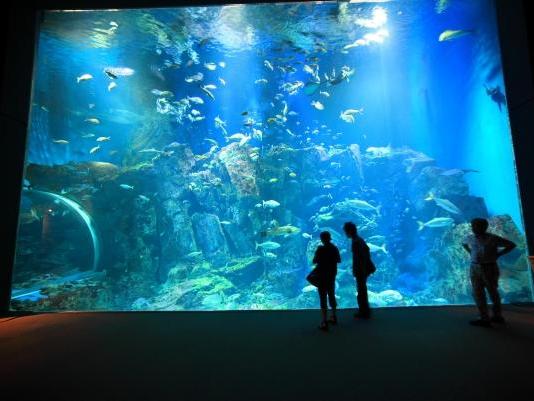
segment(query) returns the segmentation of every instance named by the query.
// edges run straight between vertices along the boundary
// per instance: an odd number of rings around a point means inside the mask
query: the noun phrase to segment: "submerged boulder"
[[[204,213],[195,213],[191,218],[196,242],[205,257],[217,264],[222,264],[227,259],[228,253],[228,248],[219,219],[216,215]]]

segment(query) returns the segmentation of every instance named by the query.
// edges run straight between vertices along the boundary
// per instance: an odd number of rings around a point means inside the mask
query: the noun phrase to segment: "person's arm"
[[[499,248],[504,248],[497,252],[497,257],[500,257],[504,255],[509,253],[516,248],[516,244],[513,242],[507,239],[500,237],[498,237],[498,241],[497,246]]]
[[[313,264],[317,264],[319,262],[320,256],[320,247],[318,247],[314,255],[313,261],[312,262]]]
[[[340,253],[338,248],[336,246],[335,250],[336,256],[336,263],[341,263],[341,258]]]

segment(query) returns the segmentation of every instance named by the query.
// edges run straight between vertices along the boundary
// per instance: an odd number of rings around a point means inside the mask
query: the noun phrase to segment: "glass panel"
[[[412,1],[386,2],[327,2],[242,5],[161,9],[46,12],[40,28],[11,308],[19,310],[175,310],[274,309],[314,308],[319,305],[315,289],[306,282],[321,231],[328,230],[342,254],[335,287],[341,308],[356,305],[350,243],[341,229],[346,221],[355,221],[378,269],[369,280],[370,301],[375,306],[470,304],[469,256],[462,247],[473,217],[489,218],[490,231],[513,240],[519,248],[501,259],[501,293],[506,303],[533,300],[514,163],[493,0]]]

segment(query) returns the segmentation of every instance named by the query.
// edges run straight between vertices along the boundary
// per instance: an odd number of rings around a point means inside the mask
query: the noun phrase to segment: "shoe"
[[[333,325],[337,325],[337,317],[335,316],[333,316],[328,319],[328,323]]]
[[[321,324],[317,327],[321,330],[324,331],[328,331],[328,323],[326,322],[321,322]]]
[[[492,327],[490,320],[482,319],[477,319],[469,322],[471,325],[481,327],[485,327],[489,328]]]
[[[491,318],[491,322],[499,324],[504,324],[506,323],[505,319],[501,316],[494,316]]]

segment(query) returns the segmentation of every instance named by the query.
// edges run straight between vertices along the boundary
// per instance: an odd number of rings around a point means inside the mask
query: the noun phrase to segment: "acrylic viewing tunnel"
[[[318,304],[316,292],[305,282],[320,231],[329,230],[342,255],[336,286],[341,308],[355,306],[350,249],[341,227],[345,221],[354,221],[371,248],[377,271],[368,282],[372,306],[472,304],[468,278],[468,258],[461,246],[473,217],[488,217],[491,231],[516,241],[519,248],[501,260],[501,293],[505,302],[532,302],[532,284],[526,252],[493,0],[420,1],[291,3],[75,12],[46,11],[41,22],[36,56],[30,123],[11,306],[14,310],[222,310],[315,308]]]

